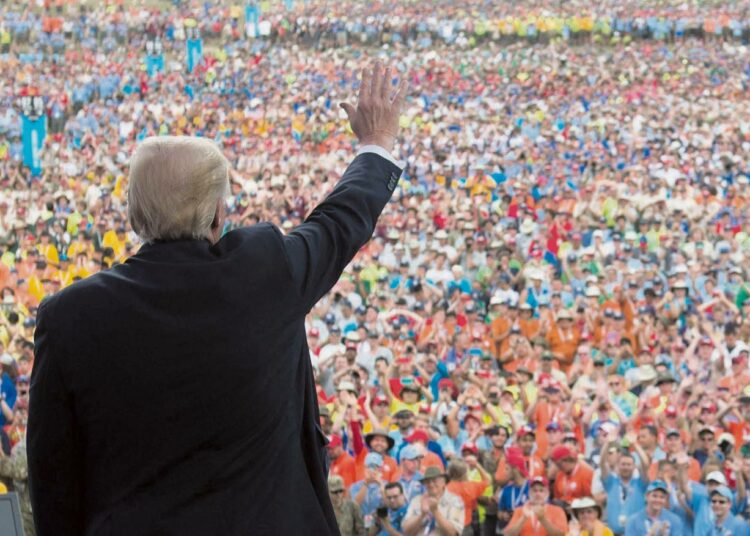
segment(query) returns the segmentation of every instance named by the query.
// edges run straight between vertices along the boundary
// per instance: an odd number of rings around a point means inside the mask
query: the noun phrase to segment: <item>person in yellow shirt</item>
[[[574,536],[613,536],[613,531],[600,521],[601,513],[601,508],[592,497],[584,497],[573,500],[571,506],[574,516],[569,525],[569,535]]]

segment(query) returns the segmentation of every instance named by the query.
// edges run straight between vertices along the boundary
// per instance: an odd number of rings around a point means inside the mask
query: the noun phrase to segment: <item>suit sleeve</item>
[[[371,237],[379,216],[392,194],[402,170],[387,159],[373,153],[362,153],[353,160],[332,192],[317,206],[303,223],[283,238],[284,249],[289,263],[293,282],[303,302],[305,310],[309,310],[337,281],[341,273],[357,252]]]
[[[63,383],[60,369],[61,347],[50,338],[60,334],[53,327],[49,302],[44,301],[38,311],[35,338],[35,361],[31,376],[27,441],[29,483],[33,514],[38,536],[56,536],[79,535],[84,533],[83,482],[83,456],[71,398],[67,393]]]

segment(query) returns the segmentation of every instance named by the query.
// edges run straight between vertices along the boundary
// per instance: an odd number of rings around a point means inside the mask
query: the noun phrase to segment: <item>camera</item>
[[[388,513],[388,508],[385,506],[381,506],[377,508],[376,512],[376,516],[381,519],[383,519],[387,517]]]

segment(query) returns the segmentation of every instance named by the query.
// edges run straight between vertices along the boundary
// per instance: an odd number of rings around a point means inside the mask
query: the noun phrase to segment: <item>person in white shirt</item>
[[[446,490],[447,476],[436,467],[428,467],[420,481],[426,489],[425,493],[414,498],[410,503],[402,525],[403,531],[407,536],[419,534],[435,536],[457,536],[462,534],[464,522],[464,504],[461,498],[451,493]]]

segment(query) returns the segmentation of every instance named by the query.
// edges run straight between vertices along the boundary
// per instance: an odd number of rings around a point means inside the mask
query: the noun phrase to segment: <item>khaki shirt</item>
[[[438,510],[442,515],[451,525],[455,530],[455,534],[461,534],[464,528],[464,523],[465,509],[463,501],[457,496],[446,490],[443,494],[438,503]],[[417,533],[432,536],[446,536],[446,533],[440,528],[432,515],[428,514],[421,529]],[[421,516],[422,512],[421,505],[422,495],[419,495],[410,502],[406,515],[402,523],[402,526],[408,522],[411,518]]]

